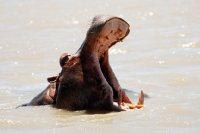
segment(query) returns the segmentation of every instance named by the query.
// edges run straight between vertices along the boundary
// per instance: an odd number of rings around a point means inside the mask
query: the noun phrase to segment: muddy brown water
[[[135,0],[117,1],[113,0],[103,1],[81,1],[75,0],[71,1],[65,0],[60,1],[50,0],[37,1],[15,0],[1,0],[0,5],[0,71],[1,75],[0,84],[0,132],[56,132],[114,132],[118,133],[127,132],[167,132],[181,132],[198,133],[200,129],[200,39],[200,1],[196,0],[157,1],[151,0]],[[139,92],[141,89],[152,97],[145,100],[145,109],[117,113],[113,112],[109,113],[100,112],[96,113],[85,111],[67,112],[69,111],[55,109],[50,106],[30,107],[16,109],[14,108],[20,104],[28,102],[48,85],[46,78],[54,75],[61,71],[58,60],[61,54],[65,52],[75,53],[83,41],[92,18],[98,14],[109,14],[121,17],[130,23],[131,29],[129,36],[122,42],[113,47],[110,51],[110,59],[111,65],[122,87],[132,91]],[[129,92],[128,94],[133,101],[137,101],[138,94]]]

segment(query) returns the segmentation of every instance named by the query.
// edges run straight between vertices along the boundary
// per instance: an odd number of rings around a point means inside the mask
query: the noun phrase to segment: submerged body
[[[23,106],[28,105],[39,105],[54,104],[56,108],[71,110],[81,110],[93,108],[101,108],[112,111],[120,111],[127,108],[123,105],[128,105],[131,109],[132,103],[126,94],[121,88],[119,83],[109,63],[108,52],[109,48],[116,44],[118,42],[123,40],[128,34],[130,30],[129,28],[129,24],[121,18],[108,16],[97,16],[93,18],[92,24],[87,33],[84,41],[78,51],[73,55],[66,53],[61,55],[60,62],[62,69],[61,73],[57,76],[52,77],[48,78],[50,85],[42,92],[37,96],[28,104],[24,104]],[[144,101],[144,96],[142,91],[138,104],[143,105]],[[117,101],[118,105],[113,103]],[[123,109],[120,105],[124,106]]]

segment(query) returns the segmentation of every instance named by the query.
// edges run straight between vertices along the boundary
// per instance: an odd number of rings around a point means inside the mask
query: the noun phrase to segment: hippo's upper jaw
[[[118,42],[123,40],[125,36],[129,33],[129,27],[128,22],[127,24],[124,20],[117,18],[112,18],[107,21],[106,22],[96,41],[97,44],[96,44],[98,48],[98,56],[99,58],[111,47]]]
[[[118,42],[121,41],[129,34],[130,30],[129,28],[130,28],[129,24],[124,20],[120,18],[116,17],[107,16],[103,15],[100,15],[95,17],[94,18],[91,25],[91,26],[87,32],[86,39],[81,47],[83,48],[81,48],[84,52],[82,53],[85,53],[85,51],[90,51],[88,50],[89,48],[92,52],[97,51],[98,53],[98,58],[102,57],[102,56],[107,50]]]

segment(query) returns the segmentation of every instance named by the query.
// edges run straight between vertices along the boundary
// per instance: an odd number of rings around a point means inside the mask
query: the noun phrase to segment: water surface
[[[200,1],[196,0],[157,1],[151,0],[135,0],[117,1],[113,0],[101,1],[81,1],[75,0],[71,1],[65,0],[60,1],[50,0],[36,1],[18,0],[1,0],[0,9],[0,71],[1,75],[0,86],[0,132],[7,132],[69,132],[115,132],[119,133],[126,132],[182,132],[197,133],[200,129],[200,64]],[[28,102],[48,85],[46,78],[58,74],[61,69],[59,65],[58,60],[61,54],[66,52],[73,53],[78,49],[85,37],[86,32],[93,17],[98,14],[108,14],[118,16],[128,21],[131,27],[131,31],[129,35],[123,42],[113,47],[110,51],[110,59],[111,65],[122,87],[138,92],[142,90],[152,97],[145,100],[145,109],[117,113],[113,112],[109,113],[93,113],[85,111],[70,112],[62,110],[55,109],[50,106],[30,107],[16,109],[14,108],[20,104]],[[138,96],[128,93],[133,101],[137,101]]]

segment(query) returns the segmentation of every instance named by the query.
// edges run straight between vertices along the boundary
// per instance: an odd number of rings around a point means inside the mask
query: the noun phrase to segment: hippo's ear
[[[68,53],[65,53],[61,55],[60,58],[60,66],[63,67],[68,59],[70,58],[68,57],[72,55]]]
[[[57,81],[55,80],[59,77],[57,76],[51,76],[53,77],[48,77],[47,80],[48,82]]]

